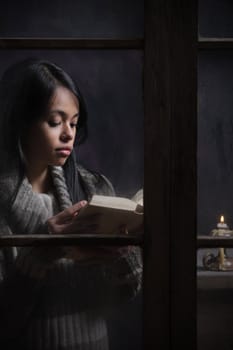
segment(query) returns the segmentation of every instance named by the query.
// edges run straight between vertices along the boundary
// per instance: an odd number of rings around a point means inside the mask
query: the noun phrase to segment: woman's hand
[[[70,234],[75,233],[79,234],[86,233],[95,233],[94,230],[97,224],[97,217],[91,216],[82,220],[82,219],[77,220],[80,210],[87,205],[87,201],[83,200],[66,209],[58,214],[50,218],[47,222],[48,229],[49,233],[54,234]]]
[[[50,234],[73,234],[71,233],[81,234],[90,233],[95,234],[98,226],[98,221],[99,215],[91,215],[82,220],[82,218],[78,218],[79,212],[81,209],[87,205],[87,201],[81,201],[68,208],[56,215],[51,218],[47,221],[48,229]],[[106,247],[84,247],[70,246],[65,248],[66,252],[66,257],[71,259],[80,261],[85,262],[99,262],[112,260],[118,257],[120,252],[120,248]]]

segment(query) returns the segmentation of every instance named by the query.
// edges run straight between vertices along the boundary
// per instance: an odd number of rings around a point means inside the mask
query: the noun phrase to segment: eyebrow
[[[66,118],[68,117],[67,113],[63,112],[65,111],[59,110],[52,110],[51,109],[50,114],[58,114],[62,116],[64,119],[64,117]],[[78,118],[79,116],[79,112],[77,113],[73,116],[72,117],[71,119]]]

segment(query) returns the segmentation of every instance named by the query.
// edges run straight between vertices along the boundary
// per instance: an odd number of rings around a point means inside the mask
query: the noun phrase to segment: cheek
[[[44,153],[44,155],[52,149],[54,144],[54,140],[56,139],[55,135],[53,135],[53,133],[46,131],[42,129],[37,129],[37,131],[33,133],[31,133],[29,141],[29,146],[31,149],[31,151],[35,151],[37,154]]]
[[[49,147],[53,146],[56,142],[57,136],[56,138],[56,133],[51,133],[51,131],[48,135],[48,133],[43,135],[43,140],[44,144],[48,146]]]
[[[56,143],[58,131],[57,131],[55,127],[54,129],[42,129],[38,134],[37,138],[37,142],[41,144],[41,146],[47,148],[47,147],[51,147]]]

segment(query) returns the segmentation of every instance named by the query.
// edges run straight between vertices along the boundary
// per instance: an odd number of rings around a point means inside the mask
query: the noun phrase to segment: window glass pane
[[[85,99],[88,111],[89,136],[86,142],[77,148],[77,159],[85,168],[102,173],[110,180],[118,195],[130,198],[143,186],[143,111],[142,88],[142,64],[143,56],[141,51],[135,50],[112,51],[98,50],[66,50],[42,51],[18,50],[4,50],[1,55],[0,75],[12,63],[27,57],[35,57],[48,59],[63,67],[76,81]],[[12,304],[14,299],[6,299],[11,309],[11,318],[18,306],[25,309],[15,314],[15,321],[20,324],[22,315],[26,308],[33,320],[27,318],[28,328],[24,328],[20,335],[31,341],[35,339],[35,332],[43,328],[38,345],[41,349],[46,350],[43,342],[58,342],[62,345],[72,341],[71,337],[79,337],[74,341],[79,342],[81,337],[86,338],[80,332],[86,329],[84,325],[81,331],[79,319],[83,318],[94,333],[95,342],[102,341],[103,335],[98,332],[105,332],[105,320],[107,325],[110,349],[141,349],[142,340],[141,335],[142,326],[141,307],[141,290],[134,297],[124,283],[133,281],[138,273],[136,260],[132,257],[132,262],[128,260],[128,252],[123,252],[121,257],[99,272],[95,262],[85,266],[76,263],[76,258],[72,256],[70,265],[63,264],[62,256],[58,250],[58,269],[49,275],[49,290],[37,291],[29,295],[38,299],[32,301],[41,306],[31,311],[31,305],[27,305],[30,300],[25,292],[24,298],[17,298],[16,305]],[[30,256],[40,260],[42,254],[42,262],[54,257],[50,253],[44,257],[44,249],[34,248]],[[24,291],[19,289],[13,283],[18,282],[17,278],[10,285],[11,293],[7,293],[7,297],[16,290],[20,297]],[[20,282],[21,288],[35,288],[26,279],[24,284]],[[128,266],[136,266],[133,274],[125,274]],[[21,343],[24,350],[24,339],[16,336],[17,344]],[[64,271],[62,280],[60,280],[60,266]],[[111,283],[118,281],[120,285],[113,288]],[[64,303],[60,303],[60,309],[54,305],[64,299]],[[98,303],[98,313],[94,303],[97,297]],[[12,266],[12,252],[8,256]],[[98,318],[104,314],[104,323]],[[35,345],[27,347],[38,349]],[[99,282],[103,282],[99,291]],[[48,311],[51,317],[46,319]],[[68,324],[72,318],[72,327]],[[73,268],[74,260],[77,271]],[[71,349],[66,344],[64,349]],[[3,265],[6,257],[2,257]],[[75,318],[74,324],[72,317],[73,313]],[[77,278],[72,274],[77,272]],[[55,323],[58,316],[60,321]],[[33,262],[29,267],[35,266]],[[24,214],[18,217],[24,218]],[[46,322],[40,322],[45,318]],[[49,334],[47,326],[51,330]]]
[[[202,37],[213,37],[217,38],[226,37],[233,37],[233,23],[232,19],[233,11],[233,2],[230,0],[199,0],[199,35]]]
[[[136,256],[134,247],[130,247],[129,250],[106,247],[103,255],[103,248],[53,247],[0,248],[0,290],[1,294],[0,307],[0,344],[3,349],[69,349],[80,349],[84,346],[88,349],[141,349],[141,328],[140,275],[137,271],[139,259],[134,260],[133,266],[131,258]],[[80,261],[80,251],[87,256]]]
[[[1,9],[0,36],[19,37],[71,37],[86,38],[90,37],[97,38],[112,38],[121,37],[125,38],[134,37],[143,37],[143,19],[144,5],[142,0],[126,0],[122,1],[116,0],[112,1],[104,0],[97,1],[93,0],[79,1],[66,1],[60,0],[56,1],[34,0],[26,0],[18,2],[11,0],[1,3]]]
[[[212,231],[217,229],[222,215],[224,216],[224,223],[231,230],[233,229],[232,198],[233,184],[232,180],[233,164],[232,152],[233,146],[233,127],[232,120],[233,104],[232,100],[233,84],[233,67],[232,63],[233,55],[233,50],[212,51],[203,51],[199,52],[198,93],[198,235],[208,235],[219,234],[219,231]],[[197,254],[198,270],[197,268],[198,288],[198,350],[215,349],[221,347],[226,349],[231,347],[233,343],[233,335],[232,330],[233,318],[231,293],[232,295],[233,259],[233,249],[200,249]]]

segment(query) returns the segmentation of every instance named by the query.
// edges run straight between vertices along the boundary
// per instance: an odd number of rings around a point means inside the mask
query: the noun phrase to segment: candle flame
[[[224,217],[225,216],[221,215],[220,220],[221,223],[224,223]]]

